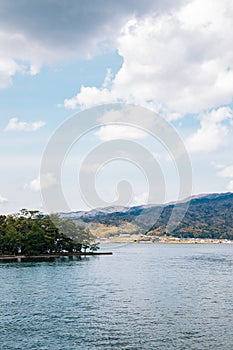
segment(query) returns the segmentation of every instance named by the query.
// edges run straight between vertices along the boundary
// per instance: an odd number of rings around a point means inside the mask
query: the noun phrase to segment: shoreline
[[[206,239],[196,238],[190,238],[184,239],[186,238],[164,237],[158,237],[154,238],[154,237],[150,238],[141,236],[139,237],[135,235],[130,237],[125,237],[125,234],[124,236],[120,236],[105,238],[100,239],[100,244],[109,244],[113,243],[126,244],[233,244],[233,240],[221,239],[210,239],[204,238]]]
[[[0,255],[0,260],[9,260],[28,259],[40,259],[38,258],[44,259],[55,258],[66,257],[85,256],[94,256],[107,255],[111,255],[114,253],[110,252],[78,252],[76,253],[61,253],[51,254],[31,255]]]

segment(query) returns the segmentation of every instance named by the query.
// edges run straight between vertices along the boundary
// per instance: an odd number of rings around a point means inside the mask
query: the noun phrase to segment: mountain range
[[[183,238],[207,238],[228,239],[233,240],[233,193],[217,193],[213,194],[203,194],[175,203],[174,202],[161,205],[145,205],[130,207],[110,207],[95,209],[88,211],[81,211],[65,213],[60,213],[60,217],[73,219],[77,225],[88,227],[93,234],[100,238],[105,237],[116,236],[122,234],[141,234],[155,236],[171,236]]]

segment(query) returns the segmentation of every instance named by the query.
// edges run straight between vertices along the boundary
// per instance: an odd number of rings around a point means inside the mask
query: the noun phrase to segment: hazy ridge
[[[89,227],[91,231],[99,237],[105,237],[125,234],[169,235],[169,226],[167,225],[174,206],[176,206],[176,211],[177,215],[174,216],[171,225],[176,224],[176,228],[171,234],[176,237],[212,238],[233,239],[233,193],[216,193],[212,194],[204,194],[192,197],[177,203],[170,203],[163,205],[145,205],[130,207],[111,207],[96,209],[89,211],[83,211],[64,213],[60,213],[61,217],[71,218],[77,222],[77,224]],[[186,215],[179,224],[179,213],[188,202],[189,206]],[[158,220],[153,219],[159,214]]]

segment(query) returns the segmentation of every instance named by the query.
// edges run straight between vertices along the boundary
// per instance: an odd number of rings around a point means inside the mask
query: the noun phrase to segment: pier
[[[112,254],[114,253],[110,252],[83,252],[69,253],[64,252],[64,253],[47,254],[35,255],[0,255],[0,261],[3,260],[12,260],[31,259],[35,259],[58,258],[63,257],[90,256],[113,255]]]

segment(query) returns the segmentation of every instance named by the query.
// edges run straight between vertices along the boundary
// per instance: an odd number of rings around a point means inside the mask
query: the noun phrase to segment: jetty
[[[33,255],[0,255],[0,261],[3,260],[12,260],[31,259],[48,259],[52,258],[71,257],[75,257],[80,256],[78,257],[87,256],[92,256],[111,255],[114,253],[110,252],[81,252],[71,253],[63,252],[61,253]]]

